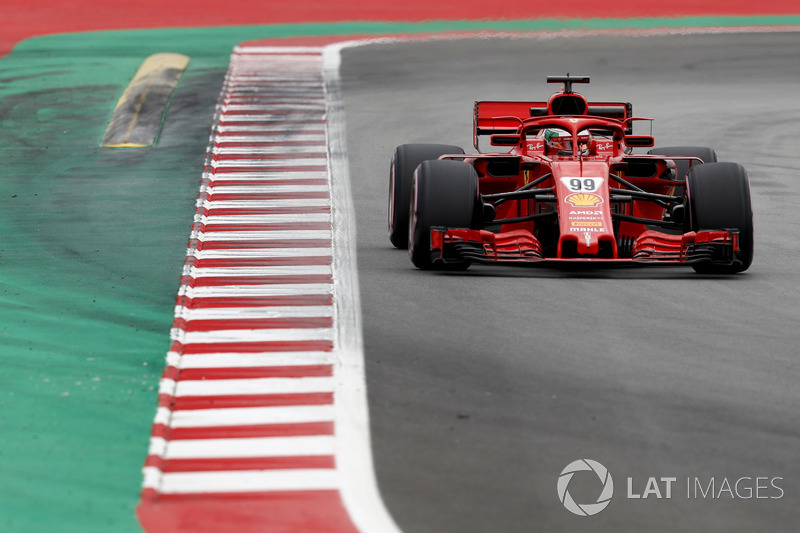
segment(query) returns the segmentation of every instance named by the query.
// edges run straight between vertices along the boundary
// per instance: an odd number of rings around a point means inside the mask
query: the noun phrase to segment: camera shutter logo
[[[580,459],[569,464],[561,473],[558,480],[557,487],[559,499],[566,509],[575,514],[581,516],[591,516],[597,514],[607,507],[613,496],[613,481],[612,477],[606,468],[598,462],[590,459]],[[581,471],[593,471],[598,477],[603,485],[602,490],[595,503],[580,504],[574,501],[568,490],[568,486],[574,474]]]

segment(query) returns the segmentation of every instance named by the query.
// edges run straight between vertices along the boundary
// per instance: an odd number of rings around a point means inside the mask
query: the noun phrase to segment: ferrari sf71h
[[[652,119],[633,117],[631,103],[591,102],[572,90],[575,83],[589,83],[589,77],[548,77],[549,83],[560,83],[564,86],[546,102],[515,102],[481,101],[474,104],[474,144],[478,153],[468,154],[456,146],[433,144],[408,144],[397,147],[390,166],[389,229],[391,243],[398,248],[408,248],[413,265],[423,269],[463,269],[474,263],[530,266],[575,263],[598,265],[690,265],[699,273],[728,274],[742,272],[750,266],[753,255],[753,222],[748,175],[740,164],[719,161],[713,149],[701,147],[677,147],[651,148],[647,153],[635,154],[634,148],[654,146],[653,135],[633,135],[633,123]],[[505,150],[481,154],[478,139],[489,135],[490,143]]]

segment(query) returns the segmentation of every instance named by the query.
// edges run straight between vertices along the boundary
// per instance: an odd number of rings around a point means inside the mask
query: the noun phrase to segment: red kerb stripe
[[[155,424],[153,428],[152,437],[159,437],[171,440],[190,440],[232,438],[257,438],[303,436],[328,436],[334,434],[334,423],[330,421],[317,422],[283,423],[254,425],[170,428],[163,424]]]
[[[256,249],[265,248],[269,249],[290,248],[331,248],[331,239],[301,239],[293,240],[259,240],[237,241],[198,241],[196,244],[196,250],[247,249]]]
[[[217,161],[240,160],[274,160],[297,159],[319,159],[327,157],[326,152],[291,152],[289,153],[254,153],[224,154],[218,153],[213,155],[213,160]]]
[[[306,179],[300,178],[290,178],[288,179],[276,179],[228,180],[212,180],[209,184],[209,188],[231,187],[235,186],[242,187],[248,187],[264,185],[269,186],[286,186],[290,185],[311,186],[323,186],[328,185],[328,178],[310,178]]]
[[[269,231],[292,230],[323,230],[321,231],[331,230],[331,225],[330,221],[318,221],[316,222],[278,222],[258,224],[222,224],[208,223],[199,225],[196,229],[204,233],[217,232],[244,231]]]
[[[333,405],[333,392],[317,392],[315,393],[294,393],[250,395],[200,396],[185,396],[175,397],[163,394],[159,396],[159,407],[170,407],[173,411],[184,410],[211,409],[281,406],[308,405]]]
[[[280,266],[284,265],[295,266],[331,265],[331,256],[310,256],[308,257],[277,257],[255,258],[226,258],[204,259],[195,259],[192,263],[193,266],[201,268],[240,267],[271,266]]]
[[[281,166],[264,165],[262,166],[254,165],[252,166],[236,166],[214,167],[210,172],[217,174],[231,173],[254,172],[289,173],[320,172],[328,171],[326,165],[303,165]]]
[[[325,214],[330,213],[330,206],[281,206],[283,207],[259,208],[204,208],[198,211],[198,214],[209,217],[220,216],[254,215],[291,214]]]
[[[333,456],[297,456],[295,457],[268,457],[234,458],[190,459],[176,459],[161,461],[154,457],[151,465],[147,464],[144,466],[159,466],[164,473],[189,472],[234,471],[268,470],[281,469],[335,469],[335,461]]]
[[[212,308],[245,307],[274,306],[327,306],[333,304],[333,297],[329,294],[321,294],[317,295],[275,296],[255,297],[196,297],[192,298],[185,296],[178,296],[176,302],[177,305],[185,307],[189,309]]]
[[[172,346],[172,350],[185,356],[196,354],[221,353],[248,353],[275,352],[314,351],[332,351],[333,347],[332,342],[328,340],[288,340],[282,341],[242,342],[214,343],[195,343],[183,344],[176,341]]]
[[[233,277],[217,277],[189,278],[182,280],[184,284],[190,287],[203,287],[220,286],[243,285],[287,284],[328,284],[333,282],[331,275],[325,274],[317,275],[295,275],[273,276]]]
[[[325,377],[331,377],[333,373],[332,365],[297,365],[295,366],[242,367],[210,368],[190,368],[178,370],[174,367],[168,367],[164,373],[164,378],[185,381],[195,381],[239,379],[282,378]]]

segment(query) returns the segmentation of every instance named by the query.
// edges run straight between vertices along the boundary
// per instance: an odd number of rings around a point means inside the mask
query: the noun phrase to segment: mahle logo
[[[560,474],[557,485],[559,499],[566,509],[579,516],[591,516],[599,513],[608,506],[613,496],[613,481],[612,477],[606,468],[598,462],[590,459],[581,459],[568,464]],[[599,479],[602,484],[602,490],[595,503],[578,504],[573,498],[568,491],[570,482],[575,474],[582,471],[593,472]]]

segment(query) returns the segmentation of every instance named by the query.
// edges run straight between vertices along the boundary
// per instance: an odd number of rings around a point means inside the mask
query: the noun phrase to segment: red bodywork
[[[653,146],[652,136],[632,136],[633,122],[652,120],[632,117],[631,104],[607,102],[591,103],[570,90],[557,93],[547,102],[476,102],[474,114],[474,143],[477,150],[481,136],[491,136],[492,144],[512,147],[509,152],[442,156],[442,159],[462,160],[473,165],[479,176],[479,192],[484,202],[493,206],[494,213],[487,218],[484,229],[433,227],[431,235],[432,259],[446,261],[471,261],[532,265],[557,262],[641,263],[684,264],[712,258],[717,262],[733,261],[738,245],[737,230],[689,231],[684,221],[684,197],[675,194],[676,188],[683,187],[685,176],[676,175],[675,159],[691,159],[632,153],[632,146]],[[554,154],[545,137],[553,130],[560,130],[564,136],[556,138],[572,146]]]

